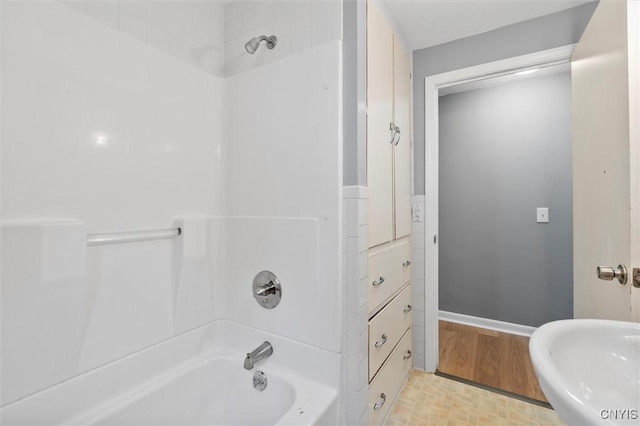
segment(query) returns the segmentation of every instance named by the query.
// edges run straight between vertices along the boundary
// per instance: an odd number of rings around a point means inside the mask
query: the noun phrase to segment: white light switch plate
[[[537,222],[540,223],[548,223],[549,221],[549,209],[547,208],[537,208]]]
[[[418,202],[413,204],[413,222],[424,222],[424,203]]]

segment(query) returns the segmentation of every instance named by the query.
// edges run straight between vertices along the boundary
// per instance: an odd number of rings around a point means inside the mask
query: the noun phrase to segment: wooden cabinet
[[[376,3],[369,1],[367,16],[367,180],[369,199],[369,247],[373,247],[411,234],[411,180],[412,176],[411,145],[411,65],[410,56],[396,37],[388,21]]]
[[[410,328],[405,333],[400,342],[396,347],[388,358],[378,374],[370,384],[369,389],[369,425],[382,425],[392,407],[394,402],[409,374],[412,368],[412,333]]]
[[[411,121],[411,62],[409,54],[399,41],[387,19],[377,3],[369,1],[367,7],[367,180],[369,203],[369,254],[368,269],[369,339],[369,424],[382,424],[390,411],[412,366],[412,303],[411,268],[412,251],[411,238],[412,170]]]
[[[405,285],[410,281],[412,268],[411,261],[411,245],[409,239],[403,239],[386,244],[369,250],[368,273],[369,280],[368,287],[368,300],[370,317],[376,313]]]
[[[411,131],[411,64],[410,55],[394,37],[394,123],[397,127],[399,132],[394,143],[393,162],[394,192],[394,209],[395,239],[410,235],[411,231],[412,187],[412,154]]]
[[[369,380],[371,381],[389,355],[405,333],[412,325],[412,286],[408,285],[388,304],[369,322]]]
[[[367,169],[367,181],[369,205],[369,247],[393,240],[393,156],[392,133],[389,128],[393,118],[393,71],[394,67],[393,54],[393,32],[387,20],[375,3],[369,1],[367,11]]]

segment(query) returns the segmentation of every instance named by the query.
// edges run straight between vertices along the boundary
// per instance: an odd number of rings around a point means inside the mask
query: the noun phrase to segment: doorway
[[[528,90],[540,90],[531,82],[555,78],[557,84],[567,84],[568,62],[572,46],[560,48],[433,76],[426,79],[426,182],[425,263],[426,267],[425,308],[425,366],[427,371],[437,371],[441,354],[447,355],[439,369],[464,380],[485,381],[485,385],[540,400],[545,398],[535,385],[532,390],[522,390],[523,385],[536,381],[527,352],[527,334],[537,326],[549,320],[539,308],[525,309],[527,304],[535,303],[531,282],[545,281],[534,276],[540,262],[534,259],[537,249],[543,257],[550,255],[534,241],[536,233],[551,231],[549,225],[536,222],[536,209],[528,206],[531,196],[524,182],[553,179],[543,167],[553,154],[553,146],[546,154],[542,146],[523,145],[540,137],[535,126],[527,129],[506,119],[521,109],[525,114],[530,102],[522,102],[528,95],[517,95],[515,79],[527,79]],[[477,123],[482,119],[493,120],[496,127],[487,137],[492,145],[482,147]],[[485,108],[483,102],[501,93],[514,96],[509,107]],[[563,189],[568,195],[569,210],[561,215],[570,219],[567,227],[571,228],[570,134],[566,134],[569,143],[567,151],[569,187]],[[515,380],[495,373],[504,364],[522,367]],[[466,189],[442,187],[443,183],[464,183]],[[495,288],[480,288],[477,283],[488,279]],[[570,232],[564,248],[571,252],[571,236]],[[474,164],[489,166],[485,171],[474,170]],[[482,253],[491,253],[492,245],[499,253],[483,258]],[[509,168],[515,168],[515,178],[506,177]],[[530,162],[532,175],[521,169]],[[537,167],[533,159],[536,155],[543,156]],[[563,221],[557,214],[553,225]],[[571,258],[566,268],[571,276]],[[509,353],[515,353],[515,360],[508,359]],[[442,138],[449,138],[444,150]],[[567,311],[570,318],[573,309],[570,304]],[[519,126],[510,133],[508,126]],[[461,123],[465,116],[472,122]],[[566,293],[571,300],[572,288]],[[441,266],[446,274],[438,274]],[[470,140],[478,146],[468,146]]]

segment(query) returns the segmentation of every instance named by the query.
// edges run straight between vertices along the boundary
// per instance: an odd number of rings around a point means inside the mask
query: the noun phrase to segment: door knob
[[[621,264],[615,269],[611,267],[607,266],[598,266],[596,272],[599,279],[610,281],[617,277],[619,283],[623,285],[627,283],[628,276],[628,272],[626,266]]]

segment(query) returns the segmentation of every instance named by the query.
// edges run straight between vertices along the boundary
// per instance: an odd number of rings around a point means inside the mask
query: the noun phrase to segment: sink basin
[[[571,425],[640,425],[640,324],[627,322],[603,320],[563,320],[551,322],[540,327],[532,334],[529,345],[532,361],[543,392],[562,420]]]

